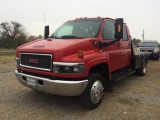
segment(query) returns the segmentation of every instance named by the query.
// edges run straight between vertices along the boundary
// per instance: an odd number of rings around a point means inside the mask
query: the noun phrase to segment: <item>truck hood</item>
[[[95,41],[95,38],[85,38],[83,39],[51,39],[45,40],[47,39],[38,40],[27,43],[17,48],[16,54],[17,58],[19,56],[19,52],[26,52],[37,53],[41,53],[54,54],[55,59],[57,55],[58,58],[56,59],[71,55],[76,54],[78,50],[89,51],[94,49],[93,42],[94,39]]]
[[[47,53],[53,53],[58,50],[66,48],[67,46],[71,46],[77,42],[81,40],[77,39],[72,40],[64,39],[51,39],[49,40],[44,39],[40,40],[36,40],[25,44],[17,48],[18,51],[21,52],[37,52],[42,53],[40,52]]]

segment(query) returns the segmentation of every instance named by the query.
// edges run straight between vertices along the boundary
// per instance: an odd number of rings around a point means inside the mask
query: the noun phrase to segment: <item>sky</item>
[[[20,23],[24,26],[25,30],[29,35],[34,35],[36,36],[44,34],[44,25],[50,25],[50,33],[53,33],[55,29],[57,29],[60,25],[69,20],[72,20],[76,18],[85,17],[99,17],[97,16],[103,17],[107,17],[115,19],[118,18],[123,18],[125,23],[128,25],[132,38],[135,38],[143,40],[142,36],[144,28],[144,36],[145,40],[158,40],[160,43],[160,0],[0,0],[0,23],[5,22],[15,21]]]

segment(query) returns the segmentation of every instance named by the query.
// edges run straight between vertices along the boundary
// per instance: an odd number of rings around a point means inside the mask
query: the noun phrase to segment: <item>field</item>
[[[114,92],[112,93],[105,92],[104,98],[101,104],[97,109],[93,110],[86,110],[79,104],[78,97],[67,97],[57,96],[41,93],[25,87],[19,83],[14,74],[14,69],[16,69],[15,64],[16,64],[15,57],[15,52],[11,53],[0,53],[0,83],[1,81],[0,88],[0,119],[3,120],[63,120],[121,120],[160,120],[160,61],[155,61],[153,60],[149,61],[147,74],[143,77],[141,77],[134,75],[119,81],[113,83]]]

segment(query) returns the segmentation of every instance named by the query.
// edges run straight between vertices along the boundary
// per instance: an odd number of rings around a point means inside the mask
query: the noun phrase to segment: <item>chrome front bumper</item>
[[[46,78],[30,75],[18,72],[19,71],[15,70],[15,74],[20,83],[25,86],[36,90],[39,91],[45,92],[51,94],[65,96],[77,96],[82,94],[86,87],[88,82],[88,80],[76,81],[68,81],[58,80],[54,80]],[[35,80],[35,86],[27,84],[27,80],[23,78],[27,78],[25,77],[30,78],[31,78]]]

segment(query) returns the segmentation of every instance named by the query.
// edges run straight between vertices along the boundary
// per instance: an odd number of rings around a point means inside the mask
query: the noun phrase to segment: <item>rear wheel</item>
[[[99,106],[103,98],[104,92],[104,84],[103,77],[100,75],[96,73],[92,73],[89,75],[89,79],[88,84],[85,90],[81,96],[80,97],[80,101],[83,106],[88,109],[93,109]]]
[[[159,53],[156,58],[156,60],[159,60]]]
[[[147,62],[148,61],[144,60],[142,65],[143,66],[138,69],[137,70],[136,72],[138,74],[136,75],[143,76],[146,74],[147,70]]]

